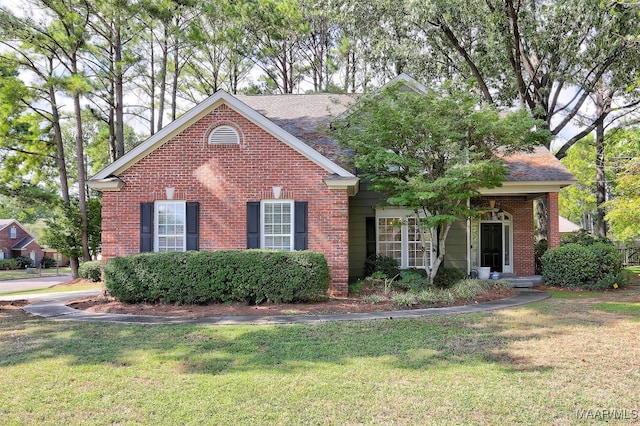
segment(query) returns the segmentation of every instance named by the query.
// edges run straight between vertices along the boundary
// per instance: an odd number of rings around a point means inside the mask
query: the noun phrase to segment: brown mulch
[[[241,315],[246,316],[297,315],[314,315],[344,313],[376,312],[397,310],[406,308],[399,308],[389,300],[374,303],[366,302],[357,297],[333,298],[323,302],[313,303],[283,304],[270,303],[258,305],[249,305],[242,303],[222,304],[192,305],[154,304],[143,303],[133,304],[123,303],[109,297],[100,296],[87,298],[70,302],[68,306],[90,312],[164,316],[183,316],[196,317]],[[480,296],[470,303],[479,303],[511,297],[517,293],[511,289],[494,289]],[[442,307],[435,305],[416,305],[411,309]],[[459,300],[453,305],[461,305],[468,304],[468,301]]]
[[[155,304],[143,303],[131,304],[120,302],[111,297],[106,296],[95,296],[74,300],[66,304],[73,308],[98,313],[109,313],[160,316],[183,316],[196,317],[219,316],[240,316],[303,315],[314,315],[344,313],[358,313],[390,311],[410,308],[400,308],[389,300],[383,300],[378,303],[365,302],[358,297],[330,298],[325,301],[314,303],[300,303],[284,304],[268,303],[257,305],[248,305],[244,303],[195,305]],[[493,289],[488,292],[479,296],[473,301],[458,300],[453,305],[463,305],[471,303],[479,303],[507,298],[516,294],[514,289]],[[33,302],[28,300],[0,301],[0,309],[19,309]],[[89,283],[80,279],[76,279],[59,285],[81,285]],[[441,307],[445,305],[416,305],[409,309]]]

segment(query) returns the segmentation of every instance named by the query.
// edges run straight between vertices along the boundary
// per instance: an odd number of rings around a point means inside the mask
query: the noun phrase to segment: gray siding
[[[378,193],[368,190],[365,184],[361,184],[361,188],[357,195],[349,199],[349,274],[350,280],[363,278],[366,258],[366,217],[375,217],[375,207],[384,205],[384,198]],[[466,221],[462,220],[453,224],[448,236],[444,267],[461,269],[466,272],[467,264],[466,258],[467,252],[467,244]]]
[[[368,190],[366,184],[361,184],[361,188],[357,195],[349,199],[349,274],[350,280],[362,278],[364,274],[364,266],[366,259],[366,217],[375,217],[375,207],[383,204],[384,198],[378,193]]]
[[[466,274],[467,262],[466,258],[467,254],[467,243],[466,220],[459,220],[453,224],[449,232],[446,244],[446,252],[443,266],[447,268],[454,268],[463,270]]]

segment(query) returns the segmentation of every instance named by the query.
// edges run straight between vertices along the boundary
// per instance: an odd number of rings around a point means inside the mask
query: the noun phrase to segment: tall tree
[[[464,90],[451,89],[444,91],[430,90],[423,94],[414,93],[401,84],[386,88],[382,93],[360,99],[357,110],[337,125],[336,136],[341,143],[354,151],[354,163],[374,189],[384,194],[389,205],[402,206],[414,211],[423,230],[428,230],[431,244],[428,248],[426,239],[422,238],[423,250],[430,280],[433,280],[445,256],[447,234],[455,221],[479,215],[480,211],[467,203],[469,199],[480,194],[480,189],[498,187],[507,176],[507,170],[501,159],[493,154],[500,152],[504,155],[517,151],[527,150],[536,144],[545,143],[549,136],[547,131],[532,131],[537,122],[523,110],[501,117],[498,111],[487,106],[481,107],[477,99]]]
[[[525,106],[537,118],[541,119],[555,137],[564,139],[555,156],[562,158],[574,143],[593,131],[609,117],[615,96],[621,99],[617,108],[621,110],[638,105],[636,100],[624,100],[625,89],[635,82],[634,73],[627,73],[629,63],[636,64],[639,56],[638,46],[635,42],[640,16],[637,3],[604,2],[597,0],[569,0],[561,2],[504,0],[489,0],[481,3],[458,0],[435,0],[428,3],[413,1],[415,25],[421,28],[425,37],[447,46],[453,51],[462,77],[472,78],[486,101],[492,103],[518,103]],[[591,98],[604,80],[612,84],[603,101],[603,107],[594,115],[585,114]],[[539,224],[544,238],[546,230],[546,217],[539,214]],[[539,199],[538,213],[546,212],[545,200]]]

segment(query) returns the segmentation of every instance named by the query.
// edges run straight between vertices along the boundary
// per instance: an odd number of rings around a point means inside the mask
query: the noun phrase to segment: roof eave
[[[488,189],[486,188],[480,189],[481,195],[506,195],[523,194],[546,193],[551,193],[558,192],[565,187],[574,184],[576,180],[564,180],[560,181],[511,181],[503,182],[501,186]]]

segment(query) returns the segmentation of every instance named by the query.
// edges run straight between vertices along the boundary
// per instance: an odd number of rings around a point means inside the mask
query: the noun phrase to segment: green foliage
[[[424,271],[415,269],[409,269],[401,271],[400,278],[394,284],[395,287],[405,290],[409,290],[415,293],[419,292],[421,290],[430,284],[429,280]]]
[[[417,304],[416,296],[412,293],[397,293],[392,296],[392,302],[396,305],[400,307],[410,307]]]
[[[21,256],[13,258],[16,262],[17,264],[17,268],[15,269],[23,269],[28,267],[30,268],[35,267],[33,260],[30,257],[26,256]]]
[[[0,259],[0,270],[15,270],[20,269],[18,261],[16,259],[10,258],[12,259]]]
[[[466,273],[462,270],[454,268],[439,268],[438,272],[434,280],[434,286],[442,288],[448,288],[450,287],[460,280],[466,278]]]
[[[548,249],[548,241],[545,239],[543,239],[535,242],[534,249],[535,269],[535,273],[539,275],[542,273],[542,269],[541,258]]]
[[[501,159],[495,156],[496,152],[510,153],[530,150],[533,146],[547,143],[550,136],[548,131],[531,131],[534,127],[545,128],[523,110],[502,117],[497,110],[482,104],[468,91],[449,86],[439,90],[413,90],[399,83],[387,87],[380,93],[360,98],[357,108],[346,118],[333,123],[335,137],[344,147],[354,151],[353,164],[370,184],[372,189],[385,195],[387,204],[417,211],[421,228],[430,231],[432,248],[436,256],[430,278],[434,278],[445,254],[445,239],[451,224],[457,220],[480,214],[479,209],[468,205],[467,199],[479,195],[480,188],[495,188],[507,177],[507,170]]]
[[[101,261],[88,261],[80,264],[78,268],[78,273],[79,277],[94,282],[99,282],[102,278],[102,268]]]
[[[47,225],[43,233],[42,242],[55,249],[62,254],[70,258],[78,258],[82,256],[81,240],[80,233],[80,212],[77,200],[72,200],[69,207],[62,206],[52,212],[52,217],[46,221]],[[101,202],[99,198],[92,198],[87,200],[88,214],[88,224],[89,246],[91,252],[96,256],[100,246],[101,238]]]
[[[587,245],[573,243],[563,245],[555,249],[547,251],[542,257],[542,270],[545,284],[559,287],[591,289],[595,290],[611,288],[624,282],[621,255],[613,245],[600,242]]]
[[[57,261],[54,259],[50,257],[44,256],[41,261],[41,263],[42,267],[47,268],[52,268],[57,266]]]
[[[580,230],[580,231],[562,236],[561,240],[561,244],[577,244],[585,246],[589,246],[598,243],[611,243],[608,239],[599,237],[592,235],[585,230]]]
[[[365,276],[371,276],[378,271],[386,277],[393,277],[400,274],[399,264],[398,264],[397,260],[391,257],[380,255],[371,255],[365,262],[365,266],[364,270]]]
[[[104,268],[105,286],[109,294],[122,301],[132,303],[138,302],[196,304],[241,301],[253,304],[265,302],[305,302],[325,298],[328,290],[329,278],[328,264],[322,254],[306,251],[289,252],[260,250],[201,252],[200,251],[157,253],[147,253],[110,259]]]

